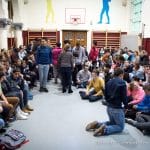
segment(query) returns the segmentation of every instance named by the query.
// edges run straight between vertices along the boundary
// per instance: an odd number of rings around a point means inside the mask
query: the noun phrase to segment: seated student
[[[5,76],[3,72],[0,72],[0,87],[1,99],[0,101],[3,107],[3,112],[1,114],[5,121],[10,121],[10,119],[14,119],[15,115],[19,115],[17,114],[15,113],[18,113],[16,110],[18,106],[19,100],[19,98],[14,96],[10,96],[6,97],[3,92],[3,84],[4,78]],[[18,117],[17,118],[18,120]]]
[[[10,84],[10,89],[13,93],[14,92],[22,93],[23,101],[23,105],[21,109],[26,112],[33,111],[32,107],[31,109],[28,103],[28,93],[29,95],[28,91],[29,93],[28,89],[29,90],[27,86],[26,87],[26,83],[24,79],[23,78],[22,74],[20,73],[20,69],[16,68],[17,69],[14,69],[12,73],[7,79]]]
[[[91,78],[91,74],[89,70],[87,69],[89,69],[89,65],[87,61],[85,63],[84,61],[83,69],[78,72],[77,75],[77,88],[86,88],[86,87],[89,82]]]
[[[140,80],[144,81],[145,80],[144,77],[145,79],[144,70],[143,65],[142,67],[139,63],[135,63],[133,70],[130,74],[129,72],[129,74],[132,81],[133,77],[135,77],[135,76],[139,78]]]
[[[145,75],[145,79],[144,83],[150,83],[150,65],[145,65],[144,68]]]
[[[0,103],[2,106],[4,111],[1,113],[4,119],[7,121],[13,112],[11,111],[13,111],[13,107],[8,101],[2,91],[1,84],[2,80],[3,82],[4,77],[4,73],[2,72],[0,72]]]
[[[5,129],[3,129],[5,125],[5,123],[3,119],[2,119],[0,115],[0,133],[3,132],[5,132]],[[0,105],[0,114],[1,116],[1,112],[3,111],[3,108],[1,104]]]
[[[143,99],[145,95],[145,93],[142,87],[138,85],[140,84],[136,81],[134,81],[130,83],[128,88],[127,93],[128,97],[130,97],[129,102],[128,100],[128,105],[134,105],[140,103]]]
[[[132,81],[129,85],[127,89],[127,96],[128,94],[127,100],[128,104],[127,108],[125,112],[125,116],[126,118],[130,118],[135,119],[135,114],[136,114],[135,110],[132,109],[133,105],[135,105],[141,102],[143,99],[145,95],[145,93],[142,87],[138,85],[140,84],[136,81]]]
[[[23,80],[20,76],[20,71],[18,69],[14,69],[12,75],[11,75],[3,81],[2,86],[3,91],[5,95],[5,96],[10,97],[15,97],[19,98],[19,103],[20,107],[17,107],[17,115],[16,113],[17,119],[22,119],[20,120],[24,119],[22,120],[29,118],[27,117],[31,110],[32,109],[28,108],[28,93],[26,89],[26,86]]]
[[[92,78],[88,86],[87,87],[86,91],[80,91],[79,93],[82,99],[87,99],[91,102],[94,102],[103,98],[104,82],[104,80],[103,79],[99,77],[99,71],[95,69],[92,71]]]
[[[135,121],[131,119],[126,119],[126,122],[132,125],[145,132],[150,131],[150,83],[146,83],[148,84],[144,85],[145,96],[142,102],[138,104],[133,106],[133,109],[135,109],[137,113]]]

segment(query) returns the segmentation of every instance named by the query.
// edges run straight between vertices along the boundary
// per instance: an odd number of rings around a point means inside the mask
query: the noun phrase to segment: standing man
[[[123,131],[125,123],[125,118],[124,111],[122,107],[122,103],[125,105],[123,106],[127,106],[127,95],[126,84],[124,80],[123,79],[123,75],[124,73],[122,69],[118,68],[114,71],[114,78],[108,81],[107,85],[106,83],[105,94],[105,98],[107,102],[107,111],[109,119],[110,120],[102,123],[95,121],[87,125],[86,130],[89,131],[94,129],[94,136],[108,135],[121,132]]]
[[[110,24],[109,11],[109,2],[111,2],[111,0],[103,0],[103,5],[100,15],[100,22],[99,20],[98,24],[102,24],[103,18],[104,13],[106,13],[107,20],[107,24]]]
[[[85,52],[84,48],[80,45],[80,42],[76,42],[76,46],[74,47],[72,52],[73,52],[74,61],[75,63],[75,67],[72,74],[73,85],[76,86],[77,84],[77,79],[76,76],[77,78],[77,74],[82,68],[82,66],[84,62],[85,58]]]
[[[50,64],[52,67],[52,48],[47,45],[47,41],[45,39],[41,39],[41,44],[37,49],[36,59],[38,66],[39,75],[40,87],[39,91],[42,92],[48,92],[48,90],[46,86],[47,85],[47,81],[49,69]]]

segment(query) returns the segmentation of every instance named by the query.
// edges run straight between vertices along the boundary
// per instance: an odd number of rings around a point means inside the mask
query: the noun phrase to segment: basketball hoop
[[[79,23],[78,22],[78,18],[71,18],[71,23],[74,25],[78,25]]]

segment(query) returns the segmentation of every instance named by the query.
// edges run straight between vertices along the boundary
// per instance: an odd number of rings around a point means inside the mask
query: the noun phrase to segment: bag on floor
[[[28,141],[26,141],[26,136],[20,131],[12,129],[10,130],[0,137],[0,150],[14,150],[19,148]]]

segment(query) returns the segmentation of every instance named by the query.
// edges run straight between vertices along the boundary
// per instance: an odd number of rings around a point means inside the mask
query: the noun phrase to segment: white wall
[[[144,37],[150,37],[150,21],[149,17],[150,11],[150,0],[143,0],[142,15],[142,23],[145,24]]]
[[[138,42],[138,36],[134,35],[122,35],[121,38],[121,48],[128,47],[128,49],[133,50],[138,50],[139,43]]]
[[[123,7],[122,5],[122,1],[124,0],[111,0],[110,7],[109,15],[110,17],[110,24],[97,24],[99,20],[99,16],[101,11],[102,5],[102,0],[52,0],[53,7],[54,11],[55,19],[54,23],[50,22],[46,23],[46,8],[47,10],[46,4],[46,0],[28,0],[28,4],[24,5],[24,7],[22,13],[24,26],[24,30],[29,29],[42,29],[40,28],[47,29],[56,29],[61,31],[64,30],[87,30],[88,32],[87,44],[87,48],[91,48],[91,37],[89,38],[90,34],[91,35],[90,31],[95,30],[108,30],[121,31],[128,32],[129,28],[129,6]],[[86,8],[85,24],[76,25],[68,24],[65,23],[65,8]]]
[[[122,4],[122,0],[112,0],[110,4],[110,13],[109,11],[111,24],[109,25],[104,24],[102,25],[96,23],[99,21],[99,14],[101,10],[102,4],[102,0],[52,0],[55,16],[55,23],[50,23],[50,21],[47,25],[45,21],[46,13],[46,0],[29,0],[28,4],[24,5],[24,14],[21,15],[24,17],[24,28],[37,28],[66,29],[81,29],[108,30],[117,30],[128,31],[128,7],[123,7]],[[77,26],[65,24],[65,8],[86,8],[86,21],[84,25],[79,25]]]

